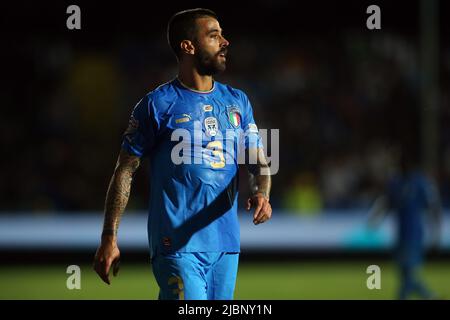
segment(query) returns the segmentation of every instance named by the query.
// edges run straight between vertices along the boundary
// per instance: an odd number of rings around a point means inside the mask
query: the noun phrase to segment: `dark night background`
[[[406,141],[420,152],[419,55],[419,2],[378,1],[382,14],[382,30],[369,31],[366,27],[368,1],[312,1],[293,4],[288,1],[263,1],[255,3],[225,2],[166,3],[157,5],[149,1],[120,3],[106,2],[77,2],[81,9],[81,30],[67,30],[65,10],[71,2],[11,3],[2,9],[2,102],[1,133],[3,149],[0,210],[101,210],[107,185],[119,150],[120,140],[132,107],[147,92],[176,76],[176,62],[166,42],[165,29],[169,16],[182,9],[204,6],[216,11],[231,45],[227,71],[217,78],[247,92],[253,104],[256,119],[260,128],[280,128],[280,171],[274,178],[273,207],[310,211],[325,209],[367,208],[371,203],[387,167],[391,150]],[[450,64],[448,40],[448,3],[441,1],[439,19],[440,36],[439,67],[440,92],[439,107],[439,162],[434,172],[439,182],[444,204],[449,205],[450,144],[448,124],[450,113],[448,90]],[[146,208],[146,174],[138,174],[129,208]]]
[[[425,272],[428,283],[445,297],[449,297],[450,209],[450,46],[450,1],[307,1],[266,0],[262,1],[124,1],[20,1],[1,3],[0,34],[1,100],[0,137],[2,154],[0,161],[0,283],[0,299],[71,299],[156,298],[158,289],[149,268],[146,217],[148,190],[147,163],[137,172],[128,206],[119,230],[119,242],[122,252],[123,272],[107,289],[95,275],[90,265],[100,238],[105,196],[132,108],[145,94],[177,76],[177,63],[166,41],[166,24],[174,13],[188,8],[205,7],[215,11],[230,45],[226,71],[216,79],[241,89],[249,95],[259,129],[280,129],[280,169],[274,177],[271,198],[273,217],[269,223],[254,227],[249,214],[242,214],[243,203],[248,193],[245,170],[241,170],[240,218],[242,251],[236,299],[393,299],[398,279],[394,262],[386,260],[395,242],[396,229],[389,218],[376,230],[367,227],[367,215],[386,180],[399,169],[398,152],[406,149],[409,163],[418,162],[437,184],[444,209],[441,247],[430,253]],[[65,269],[73,263],[83,268],[83,290],[67,291]],[[383,272],[383,290],[367,290],[365,269],[372,264],[381,265]],[[381,30],[366,29],[367,7],[373,3],[381,8]],[[81,30],[68,30],[66,9],[71,3],[81,7]],[[434,2],[438,7],[435,15],[429,10]]]

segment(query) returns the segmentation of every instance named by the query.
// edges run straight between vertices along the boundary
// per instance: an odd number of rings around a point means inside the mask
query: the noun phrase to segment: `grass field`
[[[240,264],[235,299],[394,299],[398,283],[396,271],[392,263],[384,261],[339,262],[335,261],[325,262],[317,262],[308,261],[304,262],[275,263],[248,262]],[[66,286],[67,277],[66,270],[67,266],[62,265],[40,266],[33,265],[25,266],[0,266],[0,299],[156,299],[158,289],[149,265],[135,264],[122,264],[118,277],[112,279],[112,285],[108,286],[99,280],[90,265],[81,265],[81,290],[68,290]],[[450,299],[450,261],[427,262],[423,270],[423,276],[429,285],[441,298]],[[378,264],[381,269],[381,290],[369,290],[366,286],[367,277],[366,269],[369,264]]]

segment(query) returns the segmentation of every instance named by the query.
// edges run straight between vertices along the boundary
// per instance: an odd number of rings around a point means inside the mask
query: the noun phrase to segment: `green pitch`
[[[304,262],[276,263],[240,263],[235,299],[394,299],[398,281],[395,268],[392,263],[384,261],[339,262],[335,261],[319,262]],[[67,279],[70,275],[65,273],[67,266],[62,265],[42,266],[0,266],[0,299],[153,299],[157,297],[158,289],[149,265],[122,264],[118,277],[112,279],[112,286],[102,283],[89,265],[81,265],[81,290],[68,290],[66,286]],[[423,276],[429,286],[441,297],[445,299],[450,299],[450,261],[427,262],[423,270]],[[370,275],[366,273],[366,267],[372,264],[378,264],[381,269],[381,290],[369,290],[366,286],[367,279]]]

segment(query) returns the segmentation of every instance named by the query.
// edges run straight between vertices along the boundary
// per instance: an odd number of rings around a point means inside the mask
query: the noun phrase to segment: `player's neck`
[[[188,70],[183,69],[185,68],[180,68],[177,79],[185,86],[193,90],[198,91],[206,91],[204,92],[210,91],[213,87],[213,79],[211,75],[200,75],[195,68]]]

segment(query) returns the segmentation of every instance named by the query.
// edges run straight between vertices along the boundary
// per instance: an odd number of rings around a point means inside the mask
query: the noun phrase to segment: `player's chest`
[[[202,100],[178,102],[171,106],[166,115],[166,123],[167,129],[171,130],[183,129],[193,132],[201,130],[205,135],[212,137],[218,134],[224,134],[242,129],[243,108],[238,100],[230,100],[222,101],[214,99],[200,99]]]

